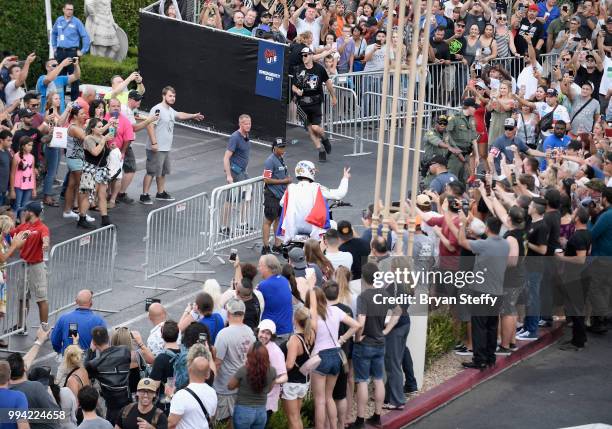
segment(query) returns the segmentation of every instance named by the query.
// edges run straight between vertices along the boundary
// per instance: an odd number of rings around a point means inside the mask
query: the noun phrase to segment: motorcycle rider
[[[348,190],[348,183],[350,176],[350,168],[344,168],[343,177],[337,189],[330,189],[315,182],[316,169],[314,164],[306,159],[296,163],[295,175],[299,182],[289,184],[281,200],[282,212],[277,233],[277,237],[282,237],[284,243],[288,243],[297,235],[302,234],[317,239],[329,228],[329,212],[326,199],[340,200],[345,196]]]

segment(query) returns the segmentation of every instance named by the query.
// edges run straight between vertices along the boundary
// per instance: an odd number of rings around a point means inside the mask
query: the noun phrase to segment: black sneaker
[[[271,253],[271,250],[269,246],[263,246],[261,251],[261,255],[266,255]]]
[[[117,195],[116,202],[118,202],[126,204],[132,204],[134,201],[135,200],[129,197],[128,197],[126,193],[120,193]]]
[[[509,349],[514,352],[518,350],[518,348],[516,344],[517,343],[510,343],[509,345]]]
[[[328,138],[324,138],[320,141],[323,145],[327,154],[331,154],[332,148],[331,144]]]
[[[412,394],[418,392],[418,389],[419,388],[407,385],[406,386],[405,384],[403,389],[405,394]]]
[[[365,420],[365,423],[369,425],[378,427],[382,427],[380,415],[375,414]]]
[[[462,350],[463,349],[467,347],[462,343],[457,343],[454,347],[454,351]]]
[[[171,201],[175,201],[175,198],[173,197],[165,191],[161,193],[157,193],[155,198],[157,199],[155,200]]]
[[[107,216],[102,216],[101,221],[101,227],[108,226],[113,224],[109,217]]]
[[[570,341],[563,342],[559,347],[559,349],[563,351],[580,351],[584,350],[584,346],[581,347],[574,344]]]
[[[148,205],[152,205],[153,203],[153,202],[150,197],[149,194],[141,194],[140,197],[140,203],[143,204]]]
[[[319,162],[326,162],[326,152],[324,151],[319,151]]]
[[[496,351],[495,354],[498,355],[503,356],[507,356],[511,355],[512,351],[510,348],[507,348],[500,345],[501,346],[498,346]]]
[[[465,346],[463,346],[463,347],[459,349],[454,351],[455,354],[461,356],[471,356],[473,355],[473,351]]]
[[[84,218],[80,218],[78,222],[77,221],[77,226],[78,228],[89,229],[96,229],[96,228],[95,224],[89,222]]]
[[[273,254],[279,255],[282,254],[282,248],[283,247],[274,245],[271,250]]]
[[[346,429],[361,429],[365,428],[365,424],[363,419],[356,418],[358,419],[354,422],[348,425]]]

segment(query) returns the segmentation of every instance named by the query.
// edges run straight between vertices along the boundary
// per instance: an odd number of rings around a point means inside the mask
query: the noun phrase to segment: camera
[[[155,298],[146,298],[145,301],[145,312],[149,312],[148,311],[150,307],[153,303],[161,303],[161,299]]]
[[[450,196],[446,199],[448,199],[448,206],[450,211],[454,213],[458,213],[459,209],[460,211],[461,204],[460,200],[453,196]]]
[[[69,323],[69,329],[68,334],[69,332],[69,337],[74,337],[78,335],[78,327],[77,323]]]

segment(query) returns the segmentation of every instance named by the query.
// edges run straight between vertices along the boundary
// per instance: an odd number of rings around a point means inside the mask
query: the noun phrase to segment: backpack
[[[175,382],[176,389],[177,391],[185,387],[189,384],[189,378],[187,366],[187,359],[188,349],[181,345],[180,348],[180,353],[177,355],[170,351],[174,355],[173,358],[174,359],[172,363],[173,367]]]

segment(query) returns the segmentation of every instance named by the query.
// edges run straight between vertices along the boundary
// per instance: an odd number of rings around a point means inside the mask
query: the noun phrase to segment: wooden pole
[[[385,60],[383,71],[382,92],[381,97],[383,101],[381,104],[379,129],[375,184],[374,201],[374,207],[371,226],[372,230],[372,237],[374,238],[378,235],[378,231],[380,212],[378,203],[380,199],[381,191],[381,183],[383,171],[384,143],[385,130],[384,128],[386,112],[386,99],[388,94],[389,78],[389,62]],[[390,34],[393,28],[392,14],[387,20],[387,34]],[[395,4],[395,0],[389,0],[388,5],[389,10],[394,10]],[[385,44],[385,48],[387,51],[387,57],[389,57],[389,44]],[[363,121],[360,123],[363,125]]]
[[[416,85],[418,50],[420,27],[421,9],[418,5],[413,16],[413,23],[410,60],[409,65],[409,81],[407,99],[408,97],[408,107],[404,130],[404,141],[401,176],[400,183],[400,213],[403,213],[407,191],[407,185],[409,157],[414,109],[414,94]],[[403,237],[401,237],[396,244],[396,254],[403,254]],[[401,233],[405,223],[404,215],[400,215],[400,219],[398,223],[398,228]]]

